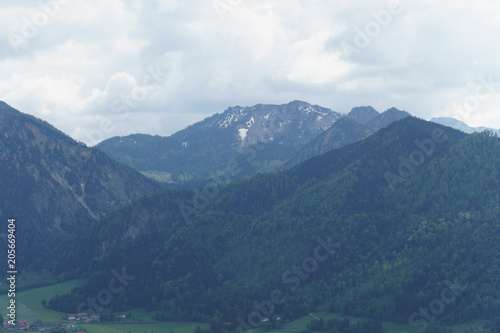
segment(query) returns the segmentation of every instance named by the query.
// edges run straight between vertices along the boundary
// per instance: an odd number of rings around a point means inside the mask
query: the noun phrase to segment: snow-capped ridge
[[[259,104],[249,107],[234,106],[227,109],[215,119],[216,126],[233,131],[236,145],[252,145],[260,142],[264,143],[278,140],[280,144],[291,145],[303,144],[316,135],[330,127],[335,121],[341,117],[340,113],[335,112],[329,109],[314,105],[301,101],[294,101],[287,104],[278,105],[264,104]]]

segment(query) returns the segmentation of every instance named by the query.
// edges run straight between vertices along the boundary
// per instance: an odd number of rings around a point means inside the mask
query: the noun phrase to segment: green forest
[[[273,328],[277,317],[290,321],[313,311],[327,311],[373,319],[362,326],[336,322],[311,323],[310,331],[339,332],[380,332],[379,320],[388,320],[410,324],[428,332],[445,332],[445,326],[481,319],[489,320],[492,333],[500,315],[500,176],[500,140],[485,133],[470,135],[409,116],[381,130],[362,141],[311,159],[286,171],[259,175],[232,183],[209,183],[197,190],[167,189],[130,204],[40,257],[30,269],[49,274],[88,278],[88,283],[63,296],[51,298],[46,305],[51,309],[71,313],[79,309],[119,312],[138,307],[146,307],[157,320],[181,320],[212,322],[212,332],[260,327],[267,317]],[[130,277],[106,306],[93,307],[85,302],[106,290],[117,273]],[[185,219],[186,209],[190,209],[189,220]]]

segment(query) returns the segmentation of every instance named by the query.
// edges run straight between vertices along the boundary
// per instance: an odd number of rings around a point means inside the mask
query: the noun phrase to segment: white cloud
[[[49,15],[37,2],[27,1],[6,2],[0,12],[0,74],[0,99],[25,112],[43,118],[73,137],[90,143],[88,133],[99,131],[103,121],[112,124],[100,133],[102,138],[139,132],[167,135],[231,105],[251,105],[259,103],[284,103],[298,98],[345,113],[356,105],[371,105],[381,111],[394,106],[426,119],[436,116],[452,116],[466,97],[474,93],[478,78],[491,76],[500,82],[500,47],[495,42],[500,23],[496,18],[500,5],[490,1],[417,1],[401,0],[400,10],[390,15],[388,22],[377,23],[395,0],[333,2],[325,0],[230,1],[219,0],[229,5],[221,20],[211,0],[188,3],[177,0],[139,2],[127,0],[90,1],[81,2],[62,1],[58,8],[52,6],[53,15]],[[496,92],[467,115],[470,125],[500,127],[500,100]],[[18,51],[10,46],[9,33],[21,35],[36,14],[45,12],[50,18]],[[342,42],[354,45],[359,31],[371,34],[369,43],[346,59],[341,49]],[[50,6],[56,0],[44,0]]]

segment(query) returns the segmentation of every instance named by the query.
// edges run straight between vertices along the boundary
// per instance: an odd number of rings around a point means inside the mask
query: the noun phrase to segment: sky
[[[346,114],[355,106],[372,106],[380,112],[395,107],[427,120],[433,117],[454,117],[472,126],[500,127],[500,46],[498,42],[500,1],[428,0],[266,0],[105,0],[19,0],[0,3],[0,99],[22,112],[41,118],[75,139],[93,145],[109,137],[141,133],[166,136],[233,106],[251,106],[257,104],[283,104],[299,99]]]

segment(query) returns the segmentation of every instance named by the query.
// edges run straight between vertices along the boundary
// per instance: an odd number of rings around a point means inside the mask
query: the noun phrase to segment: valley
[[[152,319],[152,314],[143,308],[127,310],[127,319],[119,322],[88,322],[84,320],[70,320],[64,319],[65,313],[51,311],[41,306],[43,300],[68,291],[84,282],[83,280],[75,280],[51,286],[33,289],[29,291],[19,293],[18,298],[20,304],[19,321],[25,321],[30,323],[30,328],[24,332],[37,332],[41,329],[50,330],[56,328],[64,327],[69,331],[85,331],[89,333],[119,333],[124,332],[141,333],[145,332],[164,333],[174,332],[179,333],[194,333],[198,330],[210,330],[210,323],[174,322],[157,322]],[[314,312],[291,322],[282,323],[280,329],[271,330],[262,328],[247,330],[251,333],[278,332],[290,332],[294,333],[307,331],[312,323],[322,321],[326,323],[330,320],[337,320],[342,322],[347,319],[352,326],[359,322],[368,322],[368,318],[355,317],[326,312]],[[399,333],[403,332],[418,333],[418,328],[408,324],[399,324],[388,321],[381,321],[383,332],[390,333]],[[481,324],[481,323],[465,325],[457,325],[452,327],[452,333],[464,333],[472,326]],[[5,296],[0,296],[0,306],[4,307],[7,303]]]
[[[2,183],[15,190],[1,200],[0,213],[6,218],[16,214],[16,248],[20,249],[17,288],[17,320],[33,323],[77,323],[67,329],[91,332],[174,332],[217,333],[242,331],[341,332],[457,332],[473,323],[479,323],[474,333],[486,327],[495,328],[500,310],[498,279],[500,272],[499,249],[500,141],[493,133],[467,133],[417,118],[393,108],[381,114],[369,107],[354,108],[347,116],[297,100],[288,104],[230,108],[167,138],[141,135],[112,139],[95,148],[79,144],[46,123],[1,104],[0,125],[4,129]],[[0,308],[6,308],[8,300],[1,284]],[[143,174],[169,181],[159,184]],[[175,154],[168,145],[181,142]],[[269,130],[252,132],[253,126]],[[101,152],[103,146],[117,153]],[[244,125],[246,136],[239,136]]]
[[[0,333],[500,333],[500,45],[498,40],[500,2],[492,1],[313,0],[101,1],[40,0],[36,1],[3,1],[0,5],[0,181]]]

